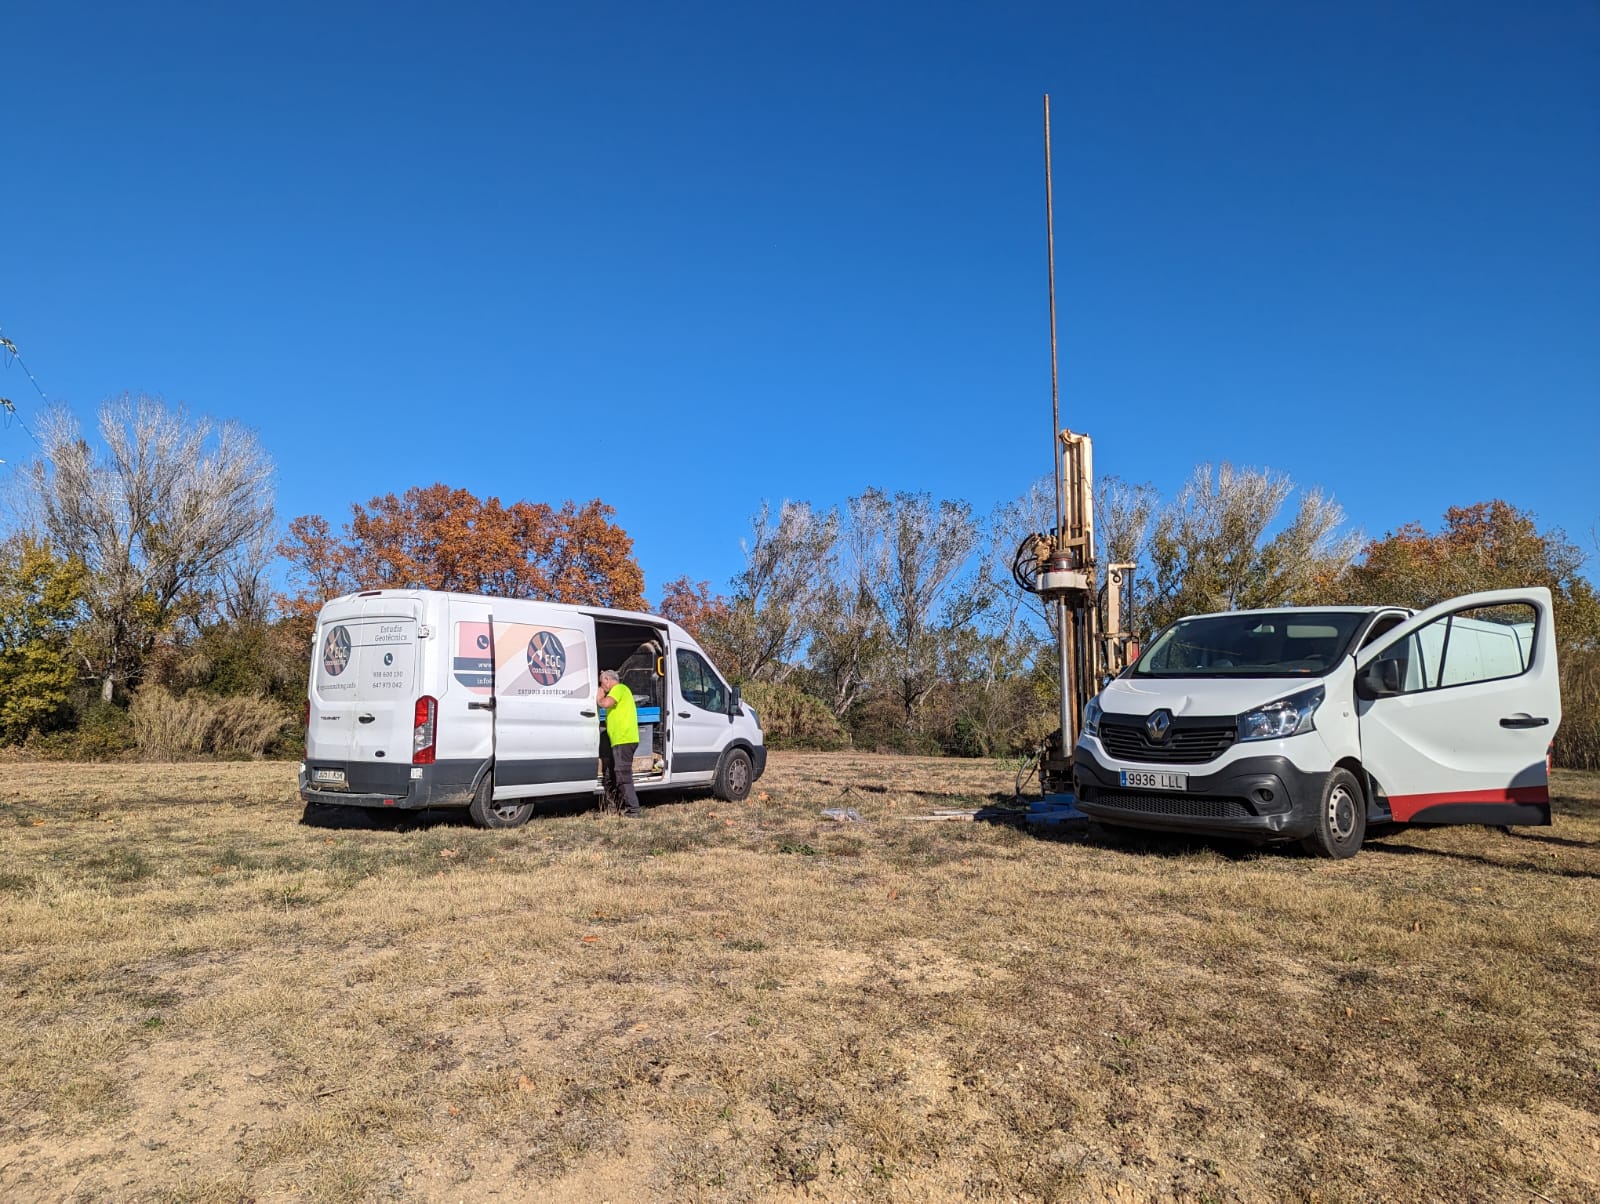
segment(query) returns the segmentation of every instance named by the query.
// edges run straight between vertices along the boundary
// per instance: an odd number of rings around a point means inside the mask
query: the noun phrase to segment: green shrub
[[[850,747],[850,735],[819,699],[788,683],[750,682],[741,687],[742,696],[757,711],[767,744],[771,748],[834,750]]]

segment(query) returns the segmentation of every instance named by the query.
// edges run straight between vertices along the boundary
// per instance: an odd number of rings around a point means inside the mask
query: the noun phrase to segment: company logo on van
[[[566,652],[560,640],[550,631],[538,631],[530,639],[527,650],[527,661],[530,675],[536,683],[547,686],[555,684],[564,674],[566,665]]]
[[[322,650],[322,662],[325,672],[330,676],[339,676],[347,667],[350,661],[352,645],[349,633],[344,626],[336,626],[327,633]]]
[[[1158,709],[1149,715],[1145,723],[1146,734],[1151,742],[1160,743],[1165,741],[1170,732],[1173,720],[1171,712],[1165,709]]]

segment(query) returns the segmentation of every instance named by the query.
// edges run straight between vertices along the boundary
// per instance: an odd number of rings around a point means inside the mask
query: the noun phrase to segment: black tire
[[[723,754],[713,781],[712,789],[715,796],[724,801],[741,802],[749,796],[754,780],[753,763],[749,753],[740,748],[732,748]]]
[[[1366,803],[1363,790],[1355,775],[1343,768],[1336,768],[1328,776],[1325,782],[1312,833],[1302,840],[1302,845],[1308,852],[1324,858],[1341,859],[1352,857],[1360,850],[1366,831]]]
[[[493,775],[492,770],[483,775],[474,794],[469,809],[470,818],[478,827],[486,829],[506,829],[518,827],[526,823],[532,814],[535,806],[532,802],[513,800],[503,800],[497,803],[492,799],[493,785]]]

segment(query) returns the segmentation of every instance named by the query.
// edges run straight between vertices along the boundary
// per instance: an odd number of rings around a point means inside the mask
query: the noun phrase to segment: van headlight
[[[1243,741],[1272,739],[1292,736],[1314,729],[1313,716],[1318,706],[1325,700],[1325,687],[1317,686],[1238,716],[1238,740]]]
[[[1102,712],[1096,696],[1087,701],[1083,708],[1080,734],[1098,737]]]

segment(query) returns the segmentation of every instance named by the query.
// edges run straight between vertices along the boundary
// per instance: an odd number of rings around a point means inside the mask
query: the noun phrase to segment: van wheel
[[[501,829],[514,828],[525,824],[532,814],[534,806],[531,802],[508,800],[497,802],[492,799],[493,785],[493,771],[484,774],[475,792],[469,808],[470,817],[478,827],[488,829]]]
[[[712,785],[713,795],[725,801],[742,801],[748,797],[753,783],[753,765],[749,754],[742,749],[734,748],[725,753],[720,763]]]
[[[1302,840],[1302,846],[1309,852],[1321,857],[1343,859],[1354,856],[1363,844],[1366,828],[1366,804],[1360,784],[1351,772],[1342,768],[1333,770],[1326,780],[1313,832]]]

